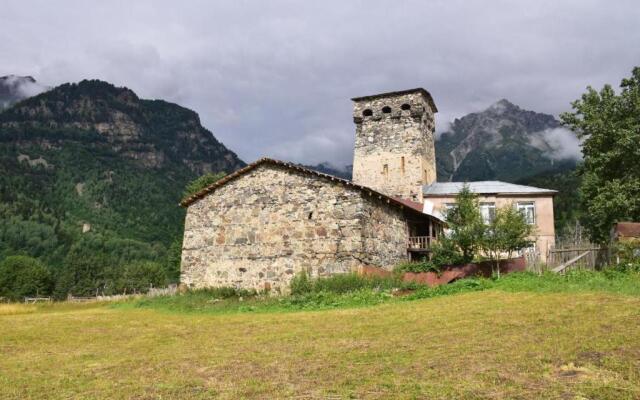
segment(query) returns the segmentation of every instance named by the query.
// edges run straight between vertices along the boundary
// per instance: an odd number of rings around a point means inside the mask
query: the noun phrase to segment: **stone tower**
[[[358,184],[372,188],[388,195],[422,202],[422,185],[433,183],[436,179],[434,132],[435,127],[434,114],[437,110],[430,94],[423,88],[387,93],[354,98],[354,122],[356,126],[356,135],[353,166],[353,181]]]

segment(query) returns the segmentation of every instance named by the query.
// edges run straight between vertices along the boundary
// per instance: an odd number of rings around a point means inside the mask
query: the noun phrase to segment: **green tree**
[[[165,269],[167,273],[167,277],[170,282],[179,282],[180,278],[181,256],[182,245],[183,241],[183,236],[175,239],[169,248],[167,252],[165,263]]]
[[[148,291],[150,287],[164,287],[167,283],[167,279],[166,272],[160,263],[145,261],[137,262],[125,266],[120,283],[120,291],[126,291],[127,293],[136,292],[144,292]]]
[[[579,171],[583,178],[580,188],[584,211],[581,220],[590,233],[592,240],[602,243],[607,241],[612,224],[618,221],[640,221],[640,67],[635,67],[630,78],[621,80],[621,94],[616,94],[611,85],[606,85],[598,92],[590,86],[578,101],[572,102],[573,112],[561,114],[562,121],[580,137],[584,139],[583,150],[584,161]]]
[[[469,189],[468,185],[465,184],[462,190],[456,195],[456,205],[447,211],[445,218],[450,230],[449,234],[449,238],[459,249],[462,254],[462,261],[466,263],[472,261],[476,253],[480,249],[485,228],[479,208],[478,196]]]
[[[208,173],[197,178],[189,183],[185,188],[183,195],[183,199],[184,199],[196,193],[219,180],[223,178],[227,174],[223,172],[219,172],[217,173]]]
[[[25,296],[47,295],[51,293],[52,285],[51,273],[46,266],[36,259],[28,256],[9,256],[0,263],[0,296],[8,298],[12,300],[20,300]]]
[[[487,224],[482,241],[482,248],[484,252],[494,263],[494,268],[493,273],[500,277],[499,261],[502,255],[506,255],[507,260],[512,257],[513,253],[526,247],[530,246],[531,242],[529,238],[533,232],[533,225],[528,224],[524,215],[520,212],[512,205],[507,205],[496,209],[495,217]]]

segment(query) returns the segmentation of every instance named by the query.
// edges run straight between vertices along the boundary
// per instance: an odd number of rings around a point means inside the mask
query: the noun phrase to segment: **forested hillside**
[[[119,290],[127,283],[118,282],[123,272],[132,265],[147,262],[141,269],[160,269],[172,280],[176,279],[184,213],[178,204],[186,184],[200,175],[209,172],[231,172],[245,164],[218,142],[210,132],[201,126],[197,114],[190,110],[164,101],[140,99],[130,90],[99,81],[83,81],[77,84],[65,84],[50,91],[23,101],[0,114],[0,259],[19,254],[36,257],[49,268],[53,289],[60,297],[70,292],[76,295]]]
[[[436,156],[438,177],[438,181],[452,181],[499,180],[511,182],[541,173],[557,169],[558,162],[562,163],[561,170],[569,163],[575,164],[579,154],[578,140],[573,133],[561,128],[561,123],[551,115],[522,109],[504,98],[483,111],[469,114],[459,119],[455,119],[448,130],[440,135],[436,142]]]

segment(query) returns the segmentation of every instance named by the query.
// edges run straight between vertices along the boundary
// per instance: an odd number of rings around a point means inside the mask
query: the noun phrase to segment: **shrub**
[[[257,294],[256,290],[242,289],[231,287],[217,287],[213,288],[193,289],[186,293],[192,296],[198,296],[217,299],[221,299],[246,298],[255,297]]]
[[[124,269],[120,281],[120,291],[135,292],[147,292],[152,287],[164,287],[167,283],[167,278],[165,269],[158,263],[147,261],[142,261],[127,265]]]
[[[182,196],[184,200],[185,199],[214,183],[221,179],[227,174],[223,172],[216,173],[208,173],[197,178],[191,182],[186,186]]]
[[[402,273],[407,272],[417,273],[428,272],[434,272],[439,274],[441,271],[440,267],[433,262],[425,259],[423,261],[417,262],[409,262],[401,264],[396,267],[395,271]]]
[[[306,272],[302,271],[294,276],[290,284],[291,294],[293,295],[297,295],[312,292],[313,285]]]
[[[431,249],[431,262],[435,265],[439,267],[446,265],[459,265],[468,262],[468,261],[458,249],[454,241],[446,237],[441,237],[438,241],[432,244]]]
[[[303,272],[295,276],[290,285],[292,295],[301,295],[309,293],[334,293],[339,294],[353,292],[366,289],[389,290],[393,288],[402,287],[406,286],[401,281],[399,276],[380,277],[362,276],[355,273],[338,274],[323,278],[310,279],[307,274]]]
[[[621,264],[633,264],[640,263],[640,239],[626,239],[628,240],[620,241],[616,242],[613,248],[613,254],[617,260]]]
[[[0,263],[0,296],[13,300],[20,300],[24,297],[39,295],[50,295],[53,284],[51,274],[47,267],[36,259],[26,256],[9,256]]]

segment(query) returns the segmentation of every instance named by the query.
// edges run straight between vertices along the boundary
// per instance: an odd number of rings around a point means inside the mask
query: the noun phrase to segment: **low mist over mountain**
[[[580,158],[579,141],[573,133],[561,127],[560,122],[550,115],[525,110],[503,99],[481,112],[469,114],[453,122],[448,130],[441,134],[436,141],[436,152],[438,181],[447,181],[502,180],[511,182],[557,168],[559,163],[565,168],[566,164],[574,165]]]
[[[48,90],[48,87],[40,84],[31,76],[23,76],[9,75],[0,77],[0,111],[5,108],[7,108],[19,101],[38,94]]]
[[[131,90],[114,86],[106,82],[93,80],[72,84],[65,84],[20,102],[0,113],[0,214],[0,256],[19,253],[40,257],[50,265],[62,265],[73,255],[103,254],[105,258],[95,259],[96,271],[101,271],[101,264],[113,266],[132,259],[163,259],[170,244],[181,239],[184,210],[177,206],[185,185],[198,176],[207,172],[230,172],[246,165],[201,125],[198,115],[193,111],[165,101],[141,99]]]
[[[581,157],[580,142],[574,133],[562,127],[559,121],[550,115],[524,110],[504,99],[497,102],[482,112],[472,113],[454,121],[446,131],[437,136],[435,145],[438,177],[438,181],[504,180],[510,182],[516,182],[542,174],[573,170]],[[351,166],[341,169],[326,162],[308,167],[317,171],[349,179],[351,178]]]

